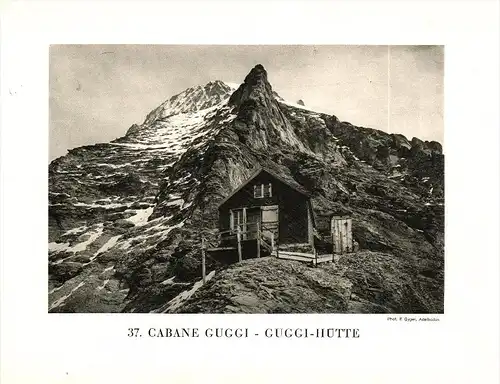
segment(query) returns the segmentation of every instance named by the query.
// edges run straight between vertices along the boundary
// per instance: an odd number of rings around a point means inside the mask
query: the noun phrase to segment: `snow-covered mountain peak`
[[[219,80],[209,82],[203,86],[200,85],[191,87],[180,93],[173,96],[147,115],[143,125],[149,125],[158,120],[166,119],[166,118],[183,113],[193,113],[213,107],[228,99],[235,89],[235,84],[228,84]]]
[[[238,83],[233,82],[223,81],[224,84],[230,87],[233,91],[233,92],[235,91],[239,88],[240,84]]]

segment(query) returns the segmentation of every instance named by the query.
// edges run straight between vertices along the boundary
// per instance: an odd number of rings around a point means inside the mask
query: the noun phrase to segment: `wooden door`
[[[230,229],[236,232],[237,228],[243,229],[244,219],[244,213],[243,209],[235,209],[230,211]]]
[[[261,225],[261,211],[259,207],[255,207],[253,208],[247,208],[246,211],[246,226],[248,233],[247,239],[254,239],[256,238],[257,228],[257,224]]]
[[[271,206],[261,206],[261,224],[262,234],[268,238],[271,238],[271,234],[274,235],[274,240],[277,241],[279,234],[279,211],[277,205]]]
[[[352,252],[353,247],[352,242],[352,219],[347,217],[333,217],[331,222],[331,226],[333,249],[333,253],[338,254],[342,254]]]

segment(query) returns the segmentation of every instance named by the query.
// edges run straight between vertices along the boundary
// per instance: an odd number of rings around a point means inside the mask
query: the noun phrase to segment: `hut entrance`
[[[274,239],[278,239],[279,219],[278,205],[271,206],[251,207],[231,210],[231,229],[235,231],[239,227],[242,233],[242,240],[250,240],[256,238],[257,229],[259,227],[265,237],[272,238],[271,234],[274,234]]]
[[[246,208],[246,231],[248,231],[248,233],[244,235],[243,239],[245,240],[250,239],[255,239],[257,234],[257,223],[261,224],[260,223],[261,218],[260,207],[254,207],[250,208]]]
[[[262,218],[261,220],[262,224],[262,230],[263,234],[269,238],[271,238],[271,234],[273,234],[276,241],[278,239],[279,227],[279,214],[277,205],[270,206],[261,206]]]

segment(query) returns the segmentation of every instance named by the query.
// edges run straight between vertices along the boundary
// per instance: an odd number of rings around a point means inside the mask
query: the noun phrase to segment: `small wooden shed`
[[[219,204],[219,231],[223,231],[240,229],[243,233],[249,232],[243,237],[243,241],[251,239],[251,231],[258,224],[264,236],[272,235],[275,241],[280,244],[286,244],[309,243],[312,247],[314,243],[314,218],[309,194],[306,190],[295,182],[284,178],[269,169],[260,168],[256,171],[235,190]]]
[[[353,252],[352,224],[352,218],[348,216],[332,216],[331,221],[331,229],[333,249],[333,254],[341,254]]]

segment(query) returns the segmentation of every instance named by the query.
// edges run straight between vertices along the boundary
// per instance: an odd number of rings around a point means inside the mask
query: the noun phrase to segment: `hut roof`
[[[260,167],[247,179],[237,188],[228,195],[225,199],[220,202],[218,206],[219,208],[233,196],[259,175],[263,172],[267,173],[273,177],[291,188],[301,194],[310,199],[310,193],[303,187],[290,177],[285,176],[283,175],[279,175],[275,172],[267,168]]]

